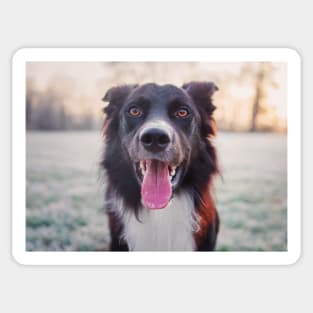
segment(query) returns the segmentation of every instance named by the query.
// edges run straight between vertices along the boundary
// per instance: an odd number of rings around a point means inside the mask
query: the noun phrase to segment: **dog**
[[[139,85],[126,85],[113,87],[107,91],[103,100],[109,104],[104,108],[105,116],[103,128],[105,147],[101,165],[107,176],[106,202],[111,238],[110,251],[211,251],[215,249],[219,226],[219,216],[211,192],[213,178],[218,172],[217,152],[211,140],[217,129],[212,115],[216,108],[212,101],[212,96],[219,88],[212,82],[188,82],[180,88],[171,84],[161,85],[150,83]]]

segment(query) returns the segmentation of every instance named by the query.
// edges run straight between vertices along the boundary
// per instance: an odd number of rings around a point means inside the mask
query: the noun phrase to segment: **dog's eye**
[[[142,115],[142,111],[138,108],[134,106],[132,107],[128,110],[129,115],[133,117],[138,117]]]
[[[175,112],[175,116],[179,118],[183,118],[181,119],[188,117],[190,113],[189,112],[186,108],[183,108],[179,109],[179,110]]]

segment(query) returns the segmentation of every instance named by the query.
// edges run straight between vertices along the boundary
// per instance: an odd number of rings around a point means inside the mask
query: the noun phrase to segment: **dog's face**
[[[208,136],[213,133],[211,114],[215,108],[211,102],[211,96],[217,88],[213,83],[198,83],[192,82],[180,88],[172,85],[165,85],[147,84],[140,86],[125,86],[112,88],[107,93],[104,99],[110,103],[106,110],[107,116],[107,127],[111,135],[118,136],[120,144],[124,152],[126,162],[131,163],[134,175],[141,189],[141,199],[144,206],[153,209],[159,209],[167,206],[174,192],[179,188],[192,160],[201,149],[199,149]]]

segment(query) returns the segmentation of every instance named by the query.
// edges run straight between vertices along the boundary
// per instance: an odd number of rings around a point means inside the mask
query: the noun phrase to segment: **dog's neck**
[[[135,251],[192,251],[195,249],[194,234],[198,226],[194,203],[192,196],[187,192],[183,192],[178,195],[174,196],[166,208],[158,210],[154,210],[142,208],[137,219],[134,213],[130,210],[126,210],[123,206],[123,201],[117,201],[119,205],[117,212],[121,217],[124,229],[123,234],[123,238],[127,243],[130,250]]]

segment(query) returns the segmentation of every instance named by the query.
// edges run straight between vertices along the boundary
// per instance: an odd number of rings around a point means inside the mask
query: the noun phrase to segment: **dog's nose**
[[[165,130],[158,128],[150,128],[145,130],[144,130],[140,137],[140,141],[146,150],[147,150],[151,152],[160,152],[165,150],[168,145],[170,141],[170,138],[168,134]]]

